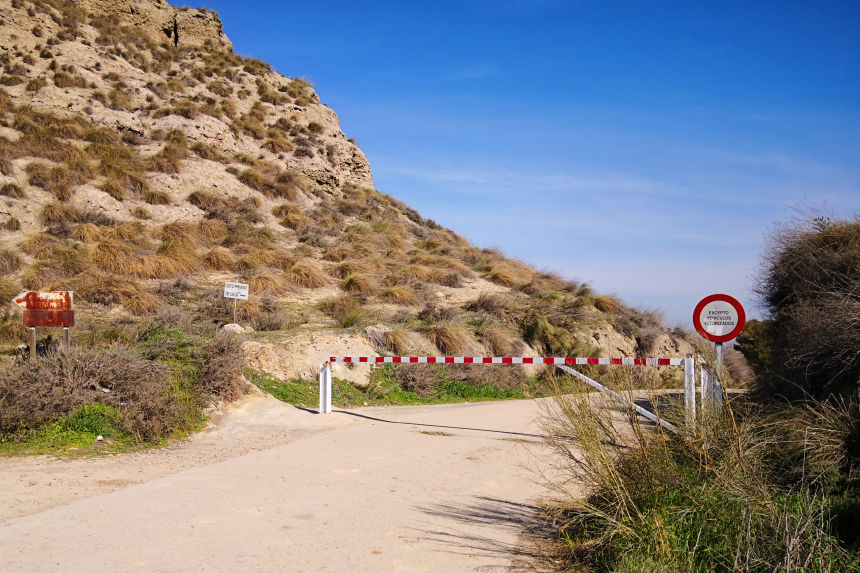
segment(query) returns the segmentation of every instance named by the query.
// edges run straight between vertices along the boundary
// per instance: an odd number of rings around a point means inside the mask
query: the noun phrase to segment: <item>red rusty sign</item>
[[[21,293],[11,301],[24,309],[24,327],[74,327],[73,291],[41,292],[31,291]]]

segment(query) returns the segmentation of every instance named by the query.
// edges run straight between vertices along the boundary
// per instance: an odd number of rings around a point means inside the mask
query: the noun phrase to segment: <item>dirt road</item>
[[[545,453],[538,437],[538,402],[520,401],[399,408],[364,408],[319,416],[257,395],[232,408],[207,431],[166,449],[86,460],[0,459],[0,567],[4,571],[433,571],[509,570],[514,562],[511,550],[533,513],[532,505],[543,493],[537,481]]]

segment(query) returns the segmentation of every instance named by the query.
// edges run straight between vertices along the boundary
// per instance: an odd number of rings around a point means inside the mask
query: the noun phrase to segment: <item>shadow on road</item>
[[[543,436],[536,434],[511,431],[477,428],[430,424],[405,421],[389,420],[351,411],[341,410],[333,410],[333,413],[339,413],[384,423],[405,425],[422,427],[448,429],[482,432],[534,438],[538,440],[542,440]]]
[[[499,559],[500,563],[480,569],[487,571],[556,571],[558,566],[552,562],[554,552],[550,547],[556,535],[550,523],[543,516],[542,507],[519,503],[491,497],[477,496],[474,504],[465,505],[439,504],[429,507],[418,507],[420,511],[428,515],[453,522],[451,531],[427,530],[419,531],[431,542],[444,547],[444,551],[464,555],[477,555]],[[475,526],[485,526],[488,535],[479,535],[457,530],[458,526]],[[516,535],[516,542],[502,541],[498,537],[510,538],[512,534]]]

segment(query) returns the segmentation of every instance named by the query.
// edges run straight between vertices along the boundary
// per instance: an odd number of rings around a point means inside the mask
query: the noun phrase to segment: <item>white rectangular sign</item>
[[[248,300],[249,296],[249,284],[226,282],[224,290],[224,297],[233,299]]]

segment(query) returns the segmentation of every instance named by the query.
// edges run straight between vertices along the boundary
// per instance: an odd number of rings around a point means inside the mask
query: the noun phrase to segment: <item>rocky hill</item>
[[[74,336],[81,341],[110,335],[115,325],[153,317],[173,324],[232,322],[232,306],[219,296],[225,280],[240,280],[251,285],[251,300],[239,305],[240,323],[255,330],[246,345],[249,363],[281,376],[310,375],[322,357],[332,354],[399,353],[491,355],[678,355],[690,348],[680,333],[667,333],[657,318],[583,285],[535,270],[496,251],[480,249],[389,196],[376,192],[367,158],[341,131],[336,113],[322,104],[308,81],[279,75],[267,63],[235,54],[215,12],[172,7],[162,0],[0,0],[0,295],[8,299],[20,289],[74,289],[81,324]],[[21,340],[20,320],[9,307],[4,312],[0,337],[10,346]]]

